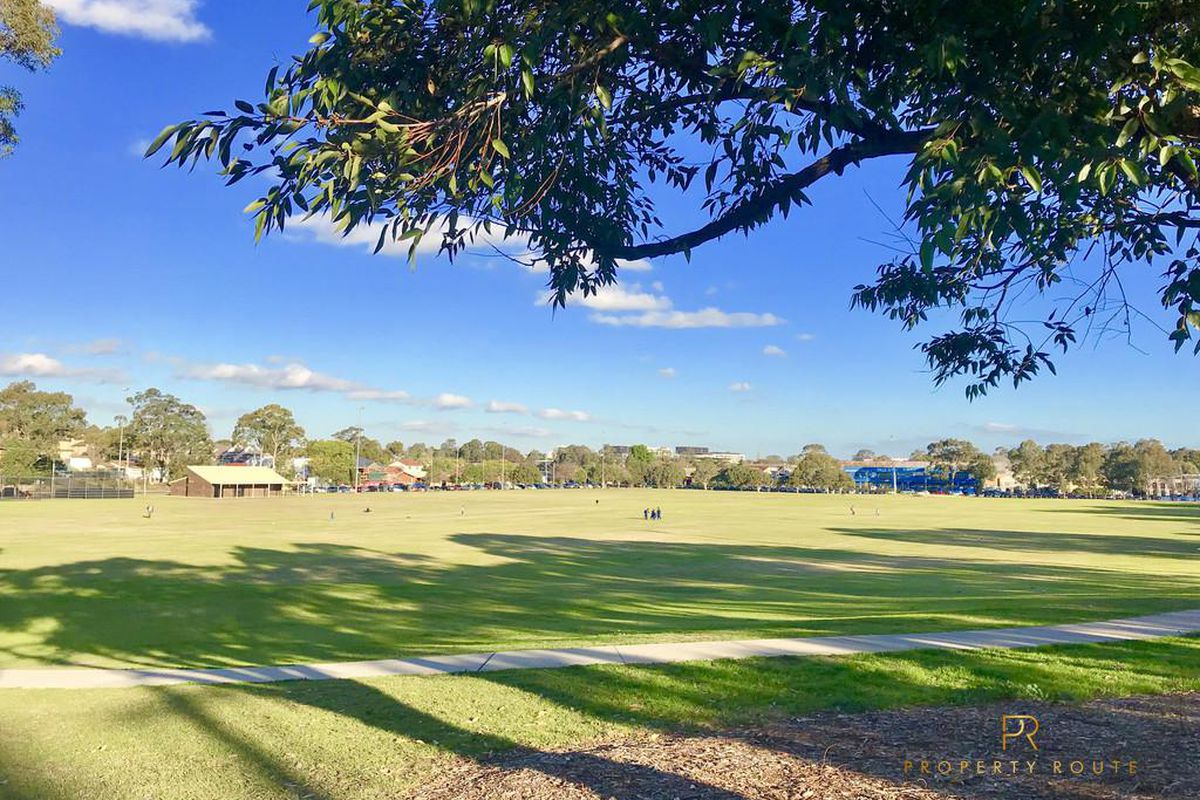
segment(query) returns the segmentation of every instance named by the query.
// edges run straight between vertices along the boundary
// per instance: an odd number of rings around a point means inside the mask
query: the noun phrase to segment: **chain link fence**
[[[73,472],[64,475],[44,476],[12,476],[0,475],[0,500],[41,499],[110,499],[131,498],[135,496],[135,484],[118,472]]]

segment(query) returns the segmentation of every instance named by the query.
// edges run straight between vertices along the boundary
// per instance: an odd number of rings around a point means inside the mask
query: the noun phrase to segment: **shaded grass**
[[[165,498],[153,520],[142,520],[140,502],[11,503],[0,505],[0,667],[74,663],[108,666],[207,666],[367,659],[403,655],[679,639],[897,632],[1074,622],[1200,606],[1200,519],[1188,505],[896,497],[871,498],[625,490],[442,494],[216,502]],[[663,506],[667,519],[650,527],[640,517],[645,505]]]
[[[937,704],[965,704],[1011,699],[1082,700],[1096,697],[1200,690],[1200,638],[1178,638],[1121,644],[1061,646],[1022,651],[932,651],[810,659],[760,659],[638,667],[602,666],[461,676],[220,687],[182,687],[70,692],[48,690],[0,692],[0,797],[24,800],[145,797],[352,800],[391,798],[423,780],[453,755],[487,760],[495,753],[576,745],[603,738],[659,731],[692,731],[748,724],[833,709],[849,711]]]

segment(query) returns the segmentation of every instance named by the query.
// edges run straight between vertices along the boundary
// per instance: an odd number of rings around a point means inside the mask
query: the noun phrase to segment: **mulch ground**
[[[832,713],[788,720],[765,727],[698,735],[649,735],[564,751],[522,751],[479,761],[460,759],[410,796],[414,800],[804,800],[930,800],[950,798],[984,798],[996,800],[1200,800],[1200,693],[1096,701],[1081,705],[1018,702],[979,707],[942,707],[845,715]],[[1025,738],[1013,737],[1005,751],[1001,745],[1001,716],[1007,714],[1037,717],[1036,751]],[[1009,720],[1010,733],[1019,730],[1020,722]]]

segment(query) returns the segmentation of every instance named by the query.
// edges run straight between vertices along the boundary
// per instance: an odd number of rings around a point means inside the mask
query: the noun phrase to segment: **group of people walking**
[[[648,508],[644,509],[644,519],[648,521],[651,520],[662,520],[662,513],[661,508],[657,507],[653,509]]]

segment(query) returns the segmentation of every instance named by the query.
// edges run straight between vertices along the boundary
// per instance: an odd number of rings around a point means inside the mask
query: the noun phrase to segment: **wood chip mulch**
[[[413,800],[872,800],[945,800],[950,797],[1006,800],[1200,800],[1200,693],[1101,700],[1078,705],[1021,701],[980,707],[942,707],[856,714],[823,714],[788,720],[763,727],[699,735],[652,734],[573,750],[511,752],[480,761],[459,759],[409,796]],[[1015,737],[1001,750],[1001,716],[1005,714],[1037,717],[1036,752],[1023,738]],[[1010,719],[1010,733],[1020,725]],[[920,774],[923,760],[930,773]]]

